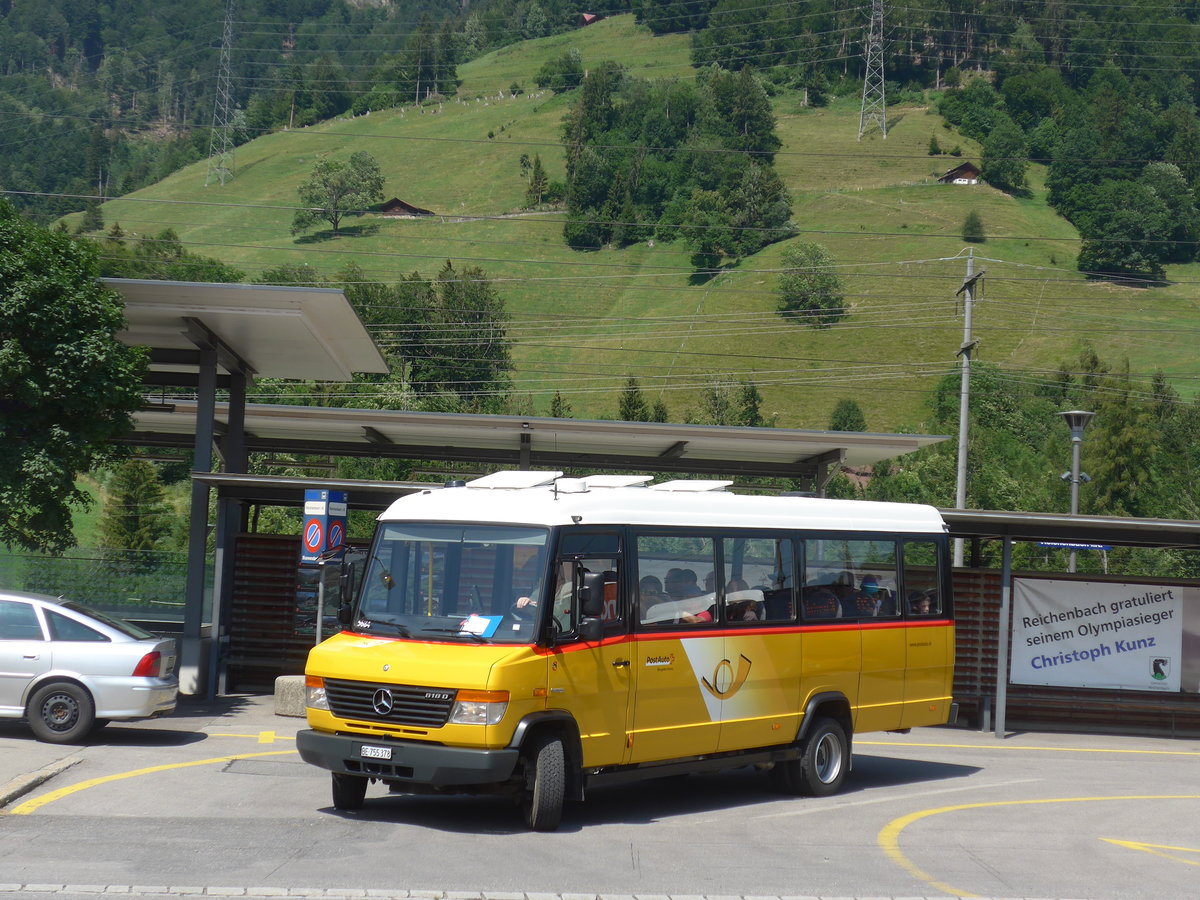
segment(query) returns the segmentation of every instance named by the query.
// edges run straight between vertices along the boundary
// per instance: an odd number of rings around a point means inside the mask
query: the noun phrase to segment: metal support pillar
[[[187,572],[180,669],[180,691],[185,694],[196,694],[202,689],[202,673],[204,658],[202,651],[206,576],[209,488],[202,482],[192,479],[191,490]],[[197,403],[193,468],[195,472],[208,473],[212,471],[217,355],[215,349],[200,350],[197,389]]]
[[[212,593],[212,626],[206,696],[211,699],[225,692],[225,650],[228,645],[237,536],[242,529],[244,503],[238,499],[220,498],[217,504],[217,517],[214,559],[214,577]],[[228,430],[221,442],[221,453],[226,473],[244,474],[247,467],[244,428],[247,378],[242,372],[231,372],[229,380]]]
[[[998,626],[996,691],[995,710],[995,737],[1002,739],[1006,736],[1005,715],[1006,711],[1009,651],[1009,627],[1011,604],[1012,560],[1012,539],[1005,535],[1003,542],[1001,582],[1001,603]]]

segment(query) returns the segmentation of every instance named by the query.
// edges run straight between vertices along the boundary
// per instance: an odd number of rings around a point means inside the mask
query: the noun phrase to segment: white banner
[[[1081,687],[1181,691],[1183,609],[1200,604],[1200,589],[1167,585],[1125,584],[1017,578],[1013,582],[1013,632],[1010,679],[1011,683]]]

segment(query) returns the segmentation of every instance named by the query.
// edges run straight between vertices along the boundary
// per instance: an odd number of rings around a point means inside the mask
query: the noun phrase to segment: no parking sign
[[[345,550],[347,503],[347,493],[339,491],[306,490],[305,495],[301,563],[311,563],[340,560]]]

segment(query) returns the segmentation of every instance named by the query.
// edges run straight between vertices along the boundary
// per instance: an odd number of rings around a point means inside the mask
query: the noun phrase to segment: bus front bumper
[[[407,783],[440,787],[501,784],[511,778],[517,766],[519,751],[514,748],[490,750],[408,742],[383,741],[355,736],[329,734],[310,730],[299,731],[296,736],[297,749],[303,761],[334,772],[378,778],[390,784]]]

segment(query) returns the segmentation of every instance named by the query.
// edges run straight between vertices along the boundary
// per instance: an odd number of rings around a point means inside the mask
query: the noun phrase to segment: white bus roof
[[[565,479],[557,472],[509,471],[486,476],[459,487],[432,488],[397,499],[378,519],[382,521],[426,521],[523,524],[541,526],[571,525],[621,525],[815,529],[820,530],[943,534],[947,529],[937,509],[926,505],[826,499],[800,496],[763,496],[732,494],[724,490],[731,481],[674,481],[650,486],[651,476],[589,476]]]

